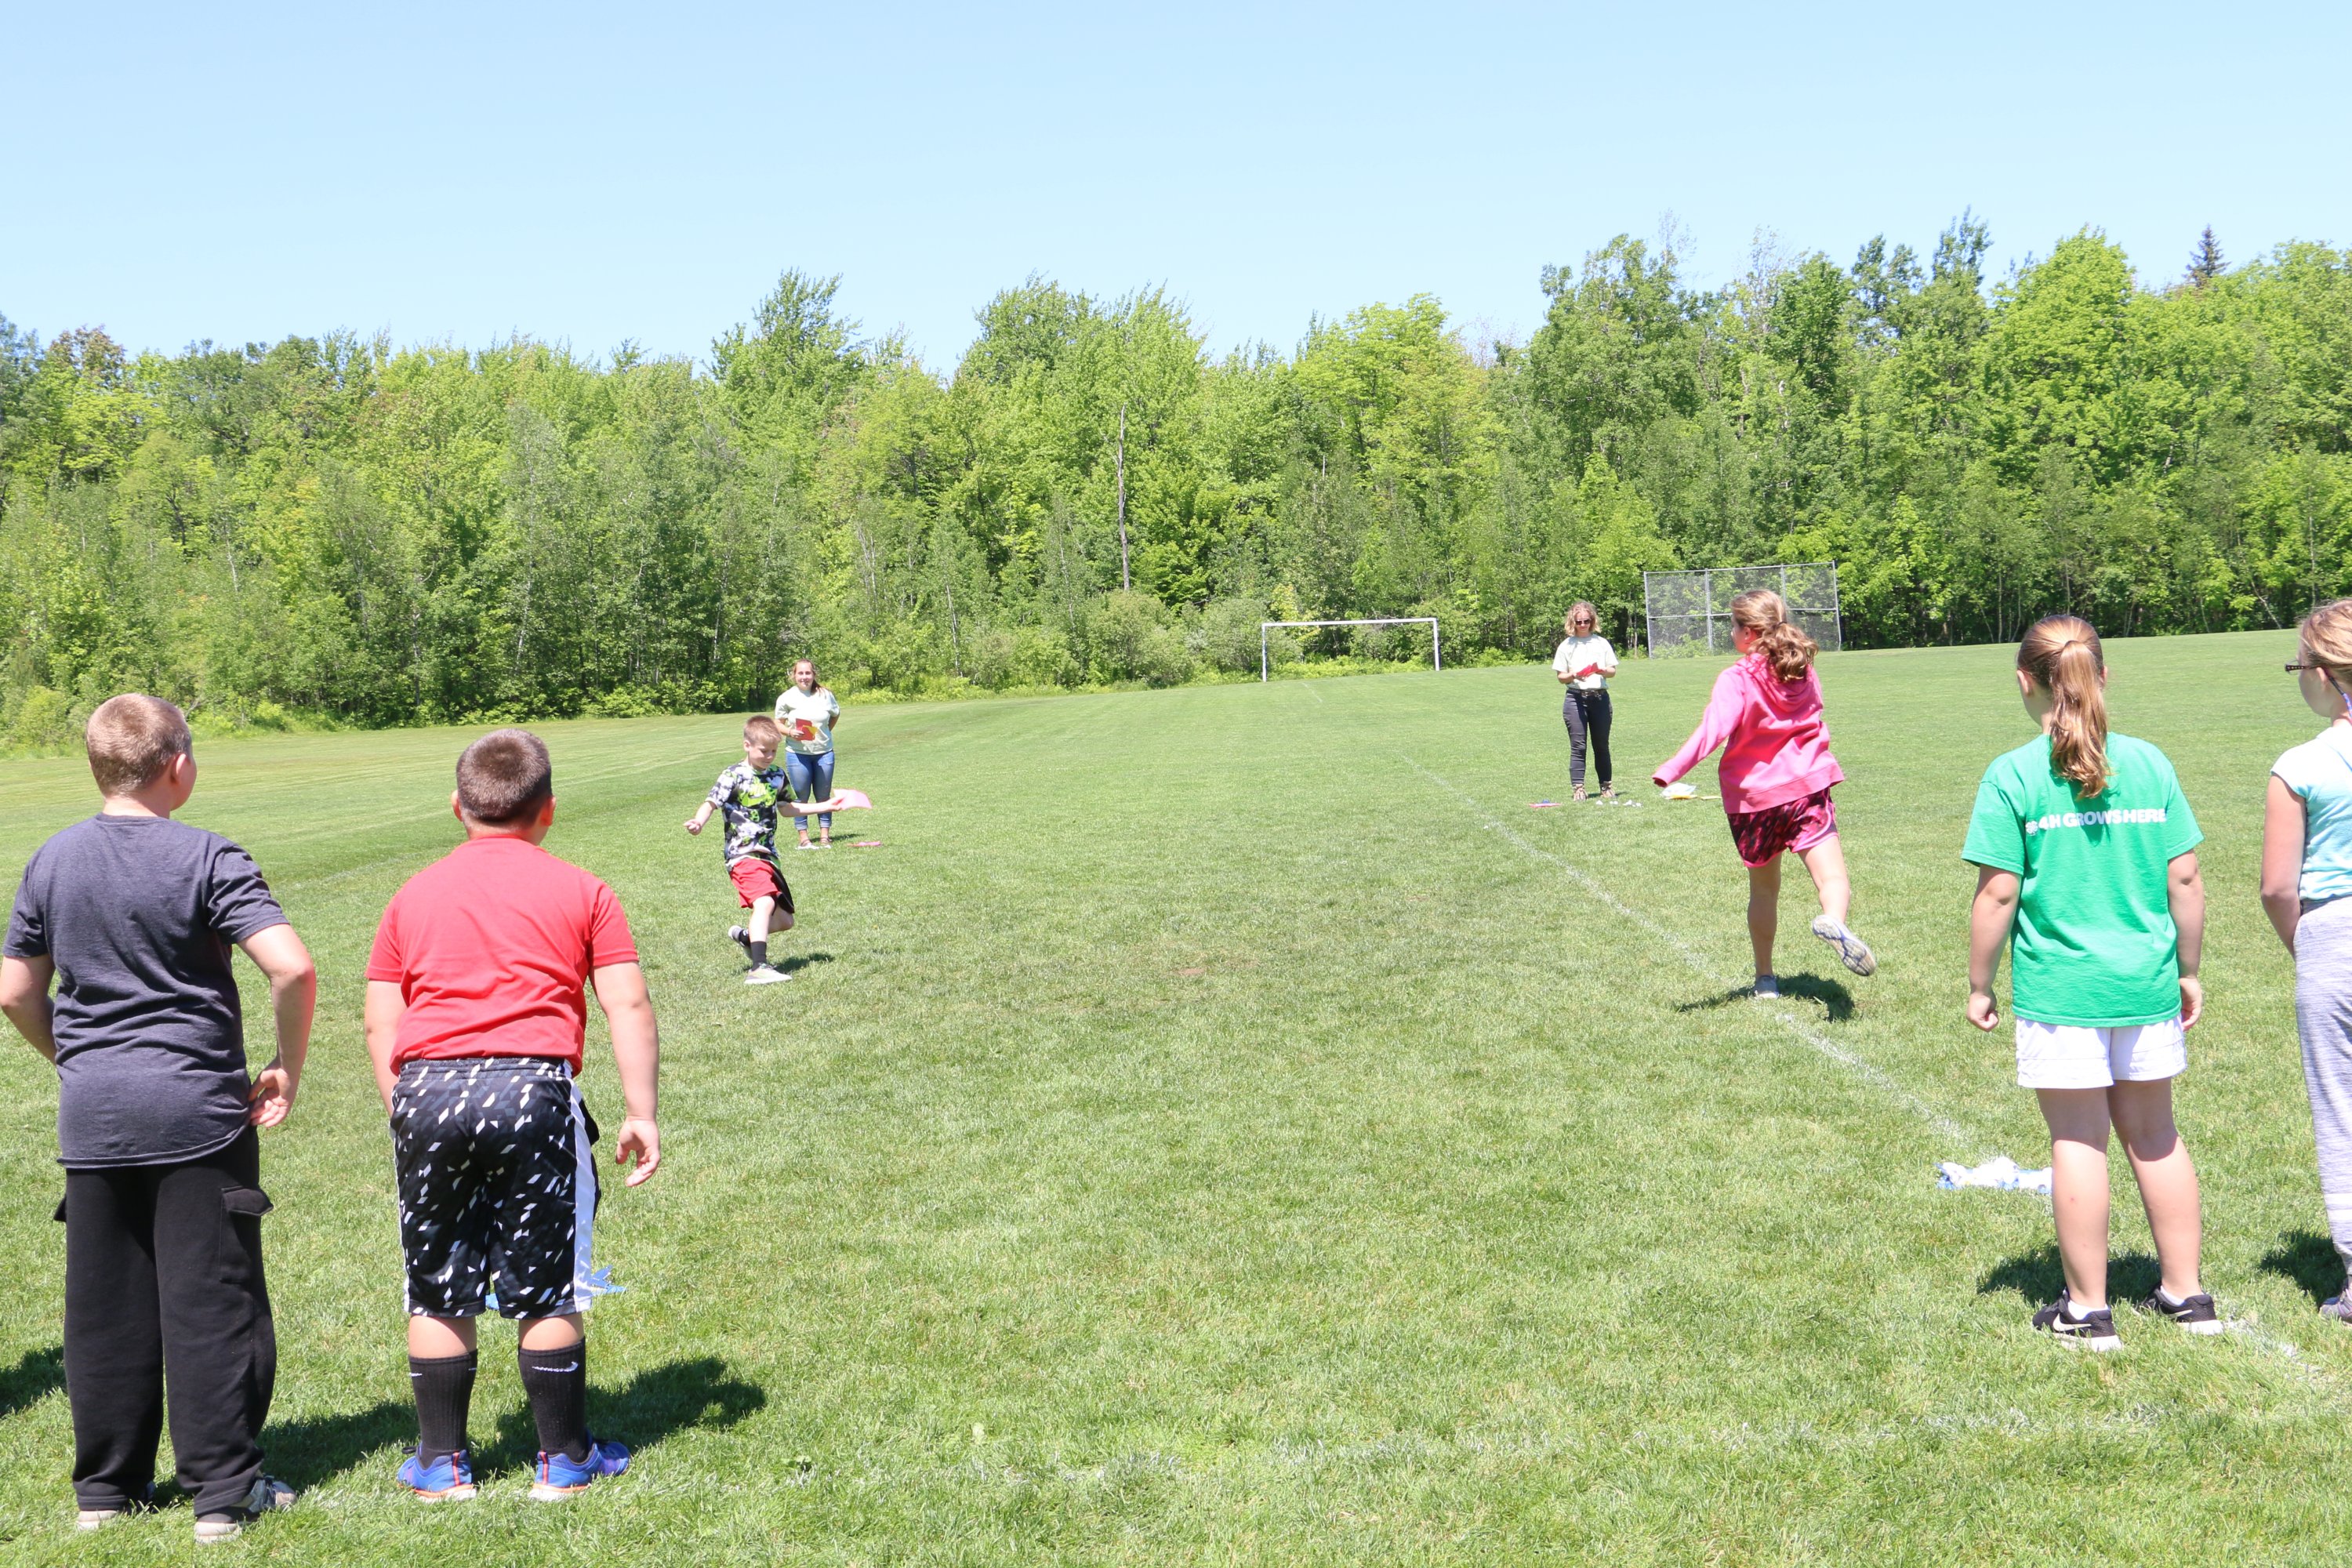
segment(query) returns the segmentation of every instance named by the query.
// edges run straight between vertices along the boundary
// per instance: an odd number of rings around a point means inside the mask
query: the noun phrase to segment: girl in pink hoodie
[[[1701,721],[1679,752],[1653,775],[1661,788],[1681,778],[1718,746],[1725,748],[1718,778],[1732,836],[1749,875],[1748,925],[1756,969],[1755,995],[1779,995],[1773,963],[1782,853],[1797,853],[1813,879],[1823,910],[1810,929],[1834,948],[1849,971],[1866,977],[1876,968],[1873,952],[1845,924],[1852,889],[1839,841],[1830,788],[1844,777],[1831,750],[1818,678],[1811,667],[1817,645],[1789,618],[1781,595],[1765,589],[1738,594],[1730,603],[1739,661],[1718,676]]]

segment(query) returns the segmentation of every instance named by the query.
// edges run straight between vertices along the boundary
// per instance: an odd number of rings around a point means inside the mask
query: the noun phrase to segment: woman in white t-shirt
[[[784,760],[788,781],[796,803],[831,799],[835,764],[833,732],[840,721],[841,707],[832,692],[819,683],[814,661],[803,658],[793,667],[793,682],[777,699],[773,716],[784,733]],[[830,847],[831,813],[819,813],[819,843],[810,843],[806,815],[794,816],[799,849]]]
[[[1579,601],[1570,607],[1564,620],[1565,638],[1559,644],[1552,665],[1557,679],[1565,688],[1563,716],[1570,739],[1572,799],[1586,799],[1584,783],[1589,742],[1602,799],[1614,799],[1612,761],[1610,747],[1612,701],[1605,682],[1617,672],[1617,658],[1608,640],[1596,634],[1597,612],[1590,602]]]

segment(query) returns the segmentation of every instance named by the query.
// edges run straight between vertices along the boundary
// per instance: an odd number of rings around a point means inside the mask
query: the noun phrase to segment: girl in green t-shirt
[[[2197,1173],[2174,1123],[2170,1080],[2186,1068],[2185,1033],[2201,1014],[2202,887],[2194,849],[2202,837],[2168,762],[2153,745],[2108,731],[2104,697],[2106,674],[2097,633],[2079,617],[2056,615],[2031,626],[2018,651],[2018,689],[2041,736],[1992,762],[1980,784],[1963,855],[1980,873],[1972,911],[1968,1018],[1987,1032],[2000,1022],[1992,984],[2004,945],[2011,948],[2019,1083],[2035,1090],[2053,1139],[2053,1205],[2065,1288],[2032,1321],[2068,1342],[2105,1351],[2119,1344],[2107,1299],[2109,1128],[2120,1133],[2147,1213],[2162,1273],[2158,1289],[2139,1305],[2197,1334],[2221,1331],[2218,1311],[2199,1283],[2201,1218]]]

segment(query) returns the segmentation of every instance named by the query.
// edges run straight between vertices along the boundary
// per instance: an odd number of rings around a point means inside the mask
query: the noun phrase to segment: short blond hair
[[[2340,683],[2352,679],[2352,599],[2338,599],[2315,607],[2300,623],[2299,633],[2303,647]]]
[[[108,700],[92,712],[85,729],[86,748],[91,773],[103,795],[116,796],[136,790],[155,780],[176,756],[192,754],[192,739],[184,713],[174,703],[142,693],[125,693]]]
[[[745,721],[743,737],[746,742],[754,743],[761,742],[775,743],[781,740],[782,732],[781,727],[775,720],[766,715],[752,715]]]

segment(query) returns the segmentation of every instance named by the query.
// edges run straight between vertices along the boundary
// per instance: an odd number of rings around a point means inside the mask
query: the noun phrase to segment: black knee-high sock
[[[767,964],[767,940],[747,942],[746,946],[754,967]]]
[[[417,1410],[420,1436],[417,1458],[425,1465],[467,1447],[467,1417],[478,1369],[478,1354],[469,1352],[462,1355],[440,1358],[409,1357],[412,1388]]]
[[[534,1351],[519,1347],[519,1366],[543,1452],[583,1460],[590,1452],[584,1404],[587,1384],[584,1339],[560,1350]]]

